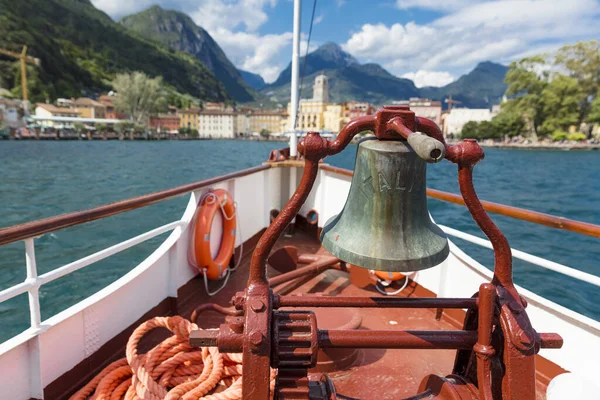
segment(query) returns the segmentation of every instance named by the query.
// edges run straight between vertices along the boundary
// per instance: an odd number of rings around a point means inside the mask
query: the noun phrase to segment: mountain
[[[256,90],[259,90],[263,88],[266,84],[264,80],[260,75],[239,69],[240,70],[238,70],[245,82],[252,88]]]
[[[28,84],[32,101],[43,101],[60,97],[78,97],[82,95],[93,95],[110,88],[110,82],[116,72],[142,71],[151,76],[162,76],[166,83],[180,92],[211,101],[222,101],[229,98],[224,87],[200,61],[188,55],[135,36],[125,28],[111,20],[106,14],[96,9],[89,0],[30,0],[24,1],[0,0],[0,48],[18,49],[15,44],[28,45],[28,54],[41,59],[41,67],[28,67]],[[0,81],[13,82],[15,87],[19,85],[18,64],[12,59],[0,56]]]
[[[432,100],[442,100],[447,98],[451,95],[454,100],[458,100],[462,102],[459,106],[471,108],[491,108],[492,105],[500,103],[501,99],[507,88],[504,79],[509,67],[495,63],[486,61],[478,64],[472,71],[467,74],[462,76],[457,80],[443,87],[425,87],[421,88],[421,95]]]
[[[308,98],[312,96],[312,86],[315,77],[322,72],[329,78],[330,96],[332,102],[357,101],[367,101],[377,105],[396,100],[404,100],[414,97],[419,97],[442,101],[450,96],[462,102],[461,106],[472,108],[490,108],[494,104],[499,103],[506,90],[504,80],[508,67],[488,61],[478,64],[474,70],[455,81],[443,87],[429,87],[417,88],[411,80],[394,76],[377,64],[361,64],[351,55],[343,51],[338,44],[328,43],[309,53],[306,59],[306,73],[301,90],[301,97]],[[274,100],[286,103],[290,97],[291,65],[288,65],[275,82],[264,87],[261,91]],[[304,56],[300,60],[301,75],[304,67]]]
[[[329,79],[330,97],[331,102],[340,102],[352,100],[361,101],[366,101],[376,104],[382,104],[388,101],[413,97],[417,97],[421,94],[411,80],[396,77],[377,64],[361,64],[352,56],[341,49],[339,45],[332,43],[327,43],[308,55],[306,61],[306,73],[301,90],[301,97],[312,97],[312,86],[315,76],[323,72]],[[280,102],[289,102],[290,95],[291,65],[288,65],[275,82],[262,89],[263,93]],[[300,60],[300,66],[301,74],[304,67],[304,56]]]
[[[255,96],[250,86],[246,83],[237,69],[231,62],[213,38],[202,28],[195,24],[189,16],[180,12],[163,9],[156,5],[144,11],[123,18],[120,22],[123,26],[144,38],[161,43],[173,49],[187,53],[197,58],[208,68],[225,87],[228,93],[238,102],[246,102],[254,100]]]
[[[301,57],[299,62],[301,74],[304,70],[306,76],[320,72],[322,70],[328,70],[348,67],[355,64],[359,64],[355,58],[349,54],[343,51],[339,45],[331,42],[321,46],[317,49],[306,56],[306,66],[305,63],[305,57]],[[275,87],[291,83],[291,61],[283,72],[282,71],[276,81],[269,86]]]

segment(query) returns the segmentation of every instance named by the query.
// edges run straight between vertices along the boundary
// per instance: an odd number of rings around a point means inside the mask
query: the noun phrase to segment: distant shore
[[[128,136],[110,135],[103,136],[95,135],[90,137],[86,136],[79,137],[72,135],[58,137],[55,135],[40,135],[38,136],[20,136],[0,137],[0,139],[33,141],[37,140],[50,141],[105,141],[109,140],[138,141],[158,141],[181,140],[232,140],[255,141],[287,142],[290,138],[283,136],[272,136],[268,137],[250,136],[241,136],[234,138],[217,138],[195,137],[172,135],[150,136],[145,136],[141,135],[132,137]],[[482,147],[490,148],[509,149],[532,150],[542,150],[587,151],[600,150],[600,143],[552,142],[525,143],[509,142],[495,142],[483,140],[479,142]],[[451,140],[448,144],[458,143],[458,140]]]
[[[101,136],[97,135],[89,137],[85,136],[80,137],[72,135],[63,136],[49,135],[44,135],[32,136],[0,136],[0,140],[31,141],[117,141],[151,141],[206,140],[235,140],[258,141],[266,141],[287,142],[289,139],[285,137],[272,136],[267,138],[254,136],[241,136],[234,138],[218,138],[196,137],[191,137],[183,135],[172,135],[150,136],[140,135],[131,137],[127,135],[122,136],[116,135],[111,135]]]
[[[600,150],[600,144],[584,143],[525,143],[493,143],[479,142],[482,147],[506,149],[535,150],[551,150],[574,151],[587,151]]]

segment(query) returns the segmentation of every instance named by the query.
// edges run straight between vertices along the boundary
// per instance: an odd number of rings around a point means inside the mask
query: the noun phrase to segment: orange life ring
[[[204,197],[201,203],[195,227],[194,238],[194,252],[198,268],[206,271],[206,275],[208,279],[214,280],[222,278],[227,269],[234,250],[236,235],[236,213],[235,204],[232,197],[226,190],[221,189],[217,189],[209,193],[213,194]],[[215,259],[212,258],[210,247],[210,232],[215,215],[220,211],[223,213],[223,234],[219,251]]]
[[[400,280],[405,278],[405,275],[399,272],[395,272],[381,271],[373,270],[374,275],[383,280],[391,281],[395,281]]]

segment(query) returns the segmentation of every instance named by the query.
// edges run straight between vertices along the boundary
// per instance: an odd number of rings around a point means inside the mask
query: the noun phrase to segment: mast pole
[[[296,124],[299,100],[299,63],[300,43],[301,21],[301,0],[294,0],[294,11],[293,34],[292,64],[291,81],[291,91],[290,126],[290,139],[289,143],[290,151],[290,157],[295,158],[297,155],[297,145]]]

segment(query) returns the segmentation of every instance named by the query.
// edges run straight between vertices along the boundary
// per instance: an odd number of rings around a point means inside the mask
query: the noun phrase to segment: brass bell
[[[442,230],[432,222],[427,208],[426,189],[426,164],[405,141],[386,141],[370,138],[359,142],[354,173],[348,197],[343,210],[326,222],[321,234],[322,244],[331,254],[346,262],[365,268],[385,271],[404,272],[426,269],[438,265],[447,258],[449,251],[448,241]]]

